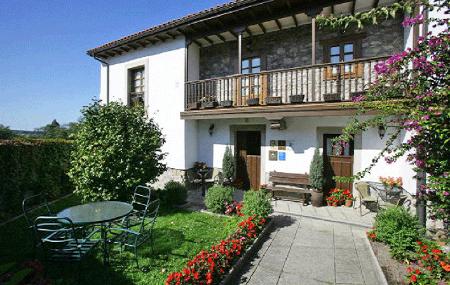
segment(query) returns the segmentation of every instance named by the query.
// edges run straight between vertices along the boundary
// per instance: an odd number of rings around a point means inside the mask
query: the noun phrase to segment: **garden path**
[[[243,271],[240,284],[255,285],[285,285],[292,285],[303,284],[307,285],[322,284],[387,284],[384,276],[365,236],[365,228],[353,225],[319,220],[301,216],[290,216],[274,214],[274,229],[262,245],[257,254]]]

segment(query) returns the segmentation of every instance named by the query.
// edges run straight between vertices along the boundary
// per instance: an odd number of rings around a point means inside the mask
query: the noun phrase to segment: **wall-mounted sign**
[[[281,161],[285,161],[286,159],[286,152],[278,152],[278,160]]]
[[[270,147],[272,150],[276,150],[278,145],[277,141],[275,140],[270,140]]]
[[[286,150],[286,141],[284,140],[278,140],[278,150]]]
[[[277,161],[278,159],[278,151],[270,150],[269,153],[269,161]]]

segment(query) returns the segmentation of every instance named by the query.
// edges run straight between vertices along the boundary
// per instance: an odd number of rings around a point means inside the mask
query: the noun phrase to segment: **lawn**
[[[197,254],[200,250],[208,248],[230,234],[235,228],[237,221],[233,218],[220,217],[202,213],[162,207],[155,226],[154,238],[155,236],[153,253],[149,243],[142,245],[139,249],[139,260],[140,268],[137,268],[132,253],[112,252],[111,266],[107,268],[102,264],[100,251],[100,247],[82,263],[80,279],[78,283],[77,264],[63,264],[45,263],[46,271],[53,284],[163,284],[169,272],[181,270],[188,260]],[[9,261],[21,262],[31,258],[31,236],[27,229],[25,220],[21,218],[0,228],[0,264]],[[52,205],[52,210],[57,211],[80,203],[76,197],[72,196]]]

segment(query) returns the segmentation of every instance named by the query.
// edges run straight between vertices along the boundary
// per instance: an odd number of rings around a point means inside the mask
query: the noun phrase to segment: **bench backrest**
[[[270,174],[269,181],[273,183],[275,186],[275,184],[296,185],[309,185],[309,175],[305,174],[300,174],[288,173],[280,172],[272,171],[274,172],[270,172]]]

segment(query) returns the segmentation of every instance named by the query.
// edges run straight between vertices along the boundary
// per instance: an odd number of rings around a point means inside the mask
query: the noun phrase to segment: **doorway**
[[[352,182],[336,182],[333,180],[333,176],[351,177],[353,174],[353,166],[354,144],[353,140],[344,146],[339,146],[333,145],[332,140],[339,136],[339,134],[323,134],[323,149],[324,169],[324,173],[327,181],[326,185],[325,190],[328,191],[333,188],[348,189],[352,191]]]
[[[261,161],[261,131],[236,131],[236,180],[242,183],[243,190],[254,189],[259,189],[260,185]]]

